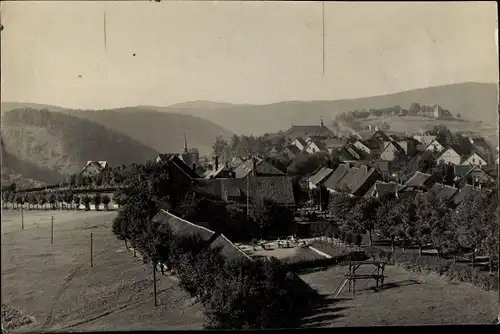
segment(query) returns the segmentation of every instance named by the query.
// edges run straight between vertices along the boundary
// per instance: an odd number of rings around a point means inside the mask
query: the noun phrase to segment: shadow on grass
[[[315,328],[324,326],[330,324],[343,316],[342,312],[350,308],[346,306],[340,306],[337,304],[350,300],[350,298],[335,298],[330,295],[321,295],[316,293],[315,297],[312,301],[310,310],[303,318],[301,322],[301,328]]]
[[[407,279],[409,280],[396,281],[398,282],[385,283],[382,289],[378,289],[381,291],[383,291],[400,287],[408,286],[417,284],[421,284],[422,283],[418,281],[413,279]],[[376,289],[373,287],[369,289]]]

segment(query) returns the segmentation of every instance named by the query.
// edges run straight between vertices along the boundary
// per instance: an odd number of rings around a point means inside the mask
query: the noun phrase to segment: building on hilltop
[[[84,167],[80,173],[82,176],[89,177],[102,173],[104,171],[108,170],[109,168],[107,161],[88,161],[85,167]]]

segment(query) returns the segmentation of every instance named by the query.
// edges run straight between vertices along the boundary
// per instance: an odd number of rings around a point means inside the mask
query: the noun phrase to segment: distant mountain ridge
[[[359,109],[382,108],[399,105],[403,108],[408,108],[414,102],[426,105],[432,105],[437,104],[450,111],[455,117],[458,112],[464,120],[491,122],[497,122],[498,112],[498,85],[494,83],[481,83],[468,82],[462,83],[431,87],[412,90],[386,95],[360,98],[325,101],[286,101],[263,105],[243,105],[225,106],[221,108],[180,108],[176,105],[160,108],[164,111],[194,115],[214,122],[238,134],[251,134],[258,135],[268,132],[274,132],[287,129],[293,124],[319,124],[320,117],[324,118],[326,125],[330,124],[333,117],[340,113]],[[189,106],[193,104],[185,103]]]

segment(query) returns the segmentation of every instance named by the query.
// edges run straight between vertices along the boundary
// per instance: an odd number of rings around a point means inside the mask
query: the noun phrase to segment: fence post
[[[153,282],[154,294],[154,298],[155,306],[158,306],[157,299],[156,279],[156,266],[154,261],[152,262],[153,266]]]
[[[55,217],[51,216],[51,244],[53,244],[54,240],[54,233],[53,228],[54,218]]]
[[[90,236],[90,266],[93,267],[93,234],[91,231]]]
[[[21,225],[23,231],[24,229],[24,219],[23,208],[21,208]]]

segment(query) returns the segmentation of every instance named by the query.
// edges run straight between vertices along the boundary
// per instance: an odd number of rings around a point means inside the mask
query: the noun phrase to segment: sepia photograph
[[[1,333],[293,329],[387,326],[500,325],[499,278],[499,66],[497,2],[182,1],[156,0],[132,1],[0,1],[1,44]]]

